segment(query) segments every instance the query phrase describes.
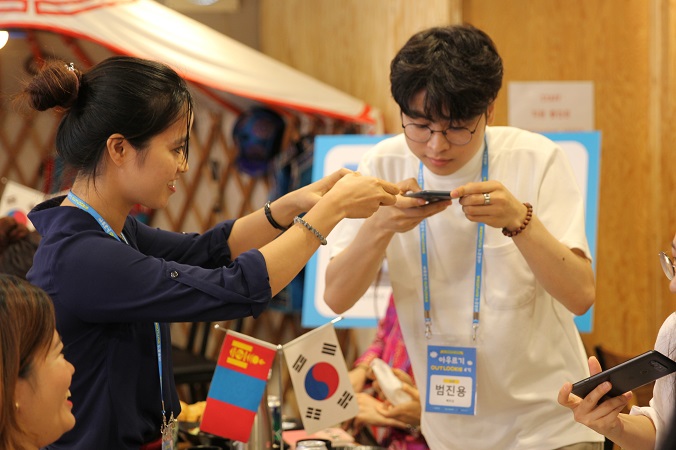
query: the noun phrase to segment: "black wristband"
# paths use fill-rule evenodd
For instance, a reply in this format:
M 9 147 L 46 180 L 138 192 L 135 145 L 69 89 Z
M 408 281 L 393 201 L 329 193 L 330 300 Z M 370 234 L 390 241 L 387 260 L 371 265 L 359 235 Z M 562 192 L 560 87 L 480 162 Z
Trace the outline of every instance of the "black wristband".
M 286 231 L 289 227 L 285 227 L 281 225 L 276 221 L 274 219 L 272 216 L 270 207 L 270 203 L 269 201 L 265 203 L 264 209 L 265 215 L 270 224 L 276 229 L 283 231 Z

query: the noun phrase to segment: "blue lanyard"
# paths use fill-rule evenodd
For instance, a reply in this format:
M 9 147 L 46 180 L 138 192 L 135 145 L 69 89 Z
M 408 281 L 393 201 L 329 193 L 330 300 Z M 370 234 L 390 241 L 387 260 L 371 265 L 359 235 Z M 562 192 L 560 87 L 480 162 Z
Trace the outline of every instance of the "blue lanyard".
M 120 238 L 100 214 L 87 203 L 74 194 L 71 190 L 66 197 L 80 209 L 90 214 L 99 224 L 103 230 L 105 232 L 120 242 L 123 242 Z M 165 411 L 163 389 L 161 346 L 161 339 L 159 323 L 155 322 L 154 325 L 157 350 L 157 354 L 159 374 L 160 388 L 162 404 L 162 415 L 165 416 Z M 122 233 L 122 238 L 127 245 L 129 244 Z
M 90 214 L 99 224 L 104 231 L 105 232 L 119 241 L 121 241 L 120 237 L 116 234 L 102 216 L 87 203 L 74 194 L 72 191 L 69 191 L 67 198 L 80 209 Z M 129 244 L 128 243 L 125 238 L 125 243 Z
M 431 318 L 431 298 L 429 280 L 429 267 L 426 234 L 426 218 L 419 223 L 422 279 L 422 287 L 424 308 L 425 334 L 428 340 L 432 337 Z M 483 260 L 483 249 L 485 224 L 479 221 L 476 248 L 475 275 L 474 295 L 473 300 L 472 340 L 476 342 L 476 338 L 479 325 L 482 270 Z M 482 157 L 481 180 L 488 181 L 488 146 L 486 137 L 484 137 L 484 149 Z M 419 167 L 418 178 L 418 183 L 421 189 L 424 189 L 423 164 L 421 160 Z

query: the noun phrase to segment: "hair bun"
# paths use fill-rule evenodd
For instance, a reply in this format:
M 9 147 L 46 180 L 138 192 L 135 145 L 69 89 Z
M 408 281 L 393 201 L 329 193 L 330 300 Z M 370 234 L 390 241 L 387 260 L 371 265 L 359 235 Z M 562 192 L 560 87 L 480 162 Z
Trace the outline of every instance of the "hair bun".
M 57 107 L 68 109 L 74 104 L 78 97 L 80 84 L 81 73 L 73 67 L 72 63 L 69 65 L 62 61 L 58 60 L 52 60 L 46 62 L 39 70 L 37 74 L 29 83 L 23 91 L 27 94 L 30 106 L 34 109 L 41 111 Z

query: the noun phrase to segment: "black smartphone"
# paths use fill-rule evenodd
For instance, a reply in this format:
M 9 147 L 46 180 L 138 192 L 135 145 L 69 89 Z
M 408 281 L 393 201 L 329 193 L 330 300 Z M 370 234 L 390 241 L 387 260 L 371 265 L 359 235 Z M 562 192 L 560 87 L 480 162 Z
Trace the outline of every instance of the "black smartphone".
M 612 386 L 611 390 L 598 401 L 600 403 L 610 398 L 616 397 L 624 393 L 635 389 L 676 371 L 676 362 L 656 350 L 651 350 L 590 377 L 574 383 L 572 393 L 582 398 L 586 397 L 592 390 L 605 381 L 609 381 Z
M 428 190 L 423 190 L 416 192 L 407 192 L 403 195 L 407 197 L 416 198 L 421 198 L 426 200 L 431 203 L 432 202 L 447 200 L 451 199 L 450 191 Z

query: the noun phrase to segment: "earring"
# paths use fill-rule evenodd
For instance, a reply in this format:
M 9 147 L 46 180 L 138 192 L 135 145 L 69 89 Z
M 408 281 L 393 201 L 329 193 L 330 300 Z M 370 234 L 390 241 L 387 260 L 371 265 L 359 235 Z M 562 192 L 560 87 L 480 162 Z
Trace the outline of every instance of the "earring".
M 16 401 L 15 406 L 16 410 L 19 410 L 19 403 L 17 402 Z

